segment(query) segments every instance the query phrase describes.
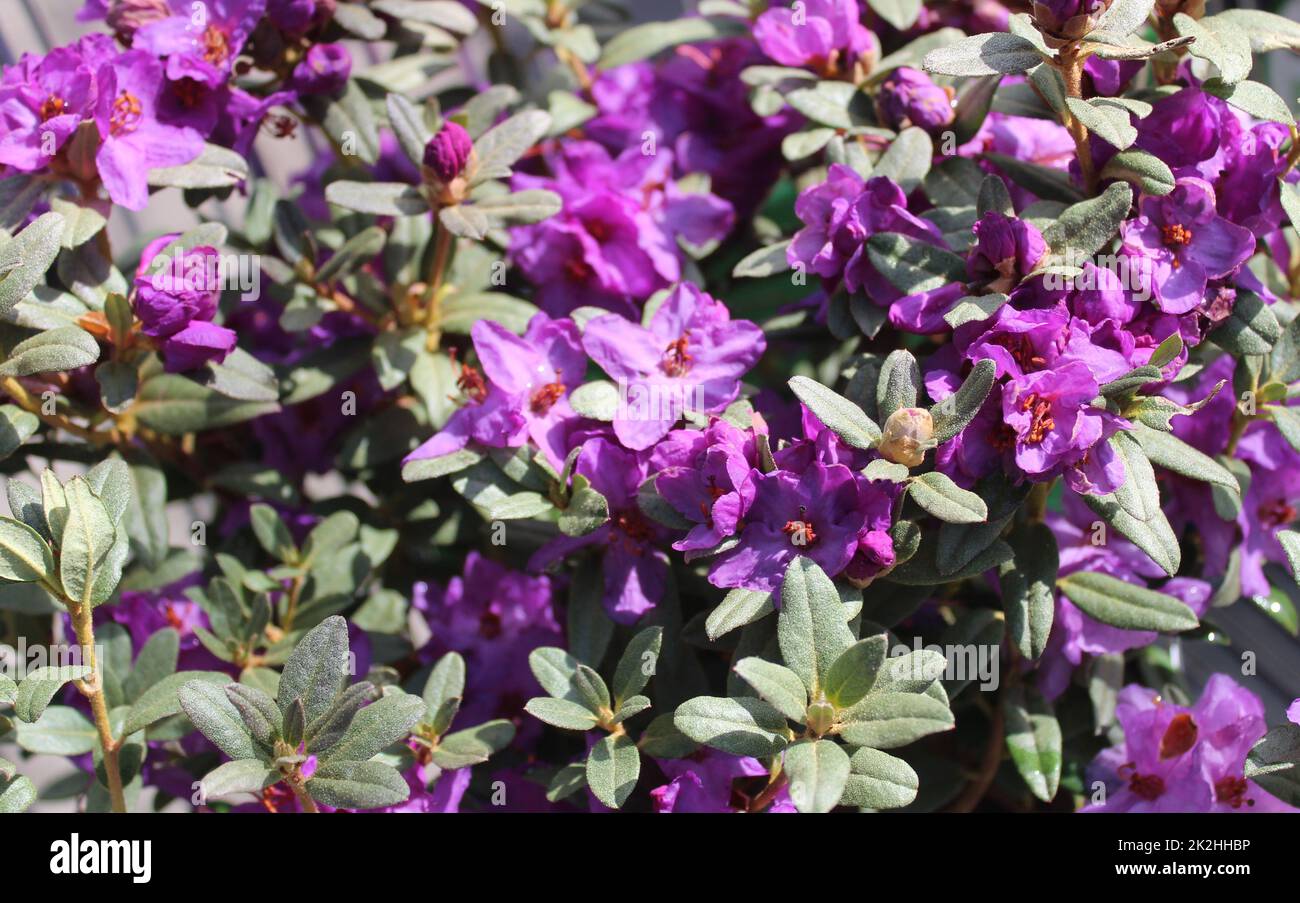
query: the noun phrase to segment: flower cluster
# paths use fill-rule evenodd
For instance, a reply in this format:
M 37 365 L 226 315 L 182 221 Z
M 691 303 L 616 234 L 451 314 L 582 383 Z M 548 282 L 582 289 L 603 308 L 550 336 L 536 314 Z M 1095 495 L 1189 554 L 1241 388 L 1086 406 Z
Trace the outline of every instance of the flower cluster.
M 80 17 L 97 31 L 0 69 L 0 439 L 9 515 L 0 518 L 0 642 L 72 655 L 0 678 L 1 812 L 41 806 L 60 790 L 91 811 L 139 808 L 142 784 L 158 807 L 241 812 L 820 812 L 839 809 L 1269 812 L 1300 809 L 1294 680 L 1300 539 L 1300 132 L 1253 55 L 1300 47 L 1293 24 L 1266 12 L 1133 0 L 897 4 L 850 0 L 707 4 L 682 18 L 614 29 L 598 3 L 404 3 L 374 0 L 88 0 Z M 191 207 L 198 224 L 124 236 L 163 192 Z M 32 780 L 29 756 L 66 755 L 77 770 L 55 789 Z M 271 154 L 302 166 L 288 181 L 259 176 Z

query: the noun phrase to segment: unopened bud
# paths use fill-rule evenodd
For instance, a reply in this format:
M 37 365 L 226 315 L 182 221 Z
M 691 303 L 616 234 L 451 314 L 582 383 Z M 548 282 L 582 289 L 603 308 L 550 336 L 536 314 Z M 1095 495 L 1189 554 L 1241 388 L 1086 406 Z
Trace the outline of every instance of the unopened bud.
M 918 408 L 901 408 L 890 415 L 885 424 L 882 439 L 877 449 L 884 459 L 912 468 L 918 466 L 923 462 L 926 451 L 935 446 L 933 418 L 928 411 Z
M 810 731 L 816 736 L 822 736 L 830 730 L 834 723 L 836 714 L 834 706 L 823 699 L 810 704 L 806 711 L 805 722 Z
M 467 131 L 459 124 L 449 120 L 445 122 L 440 131 L 426 143 L 423 158 L 423 163 L 429 174 L 440 183 L 448 185 L 463 173 L 473 151 L 473 142 Z
M 1093 31 L 1099 18 L 1111 4 L 1112 0 L 1032 0 L 1033 21 L 1046 40 L 1049 46 L 1056 47 L 1079 39 Z

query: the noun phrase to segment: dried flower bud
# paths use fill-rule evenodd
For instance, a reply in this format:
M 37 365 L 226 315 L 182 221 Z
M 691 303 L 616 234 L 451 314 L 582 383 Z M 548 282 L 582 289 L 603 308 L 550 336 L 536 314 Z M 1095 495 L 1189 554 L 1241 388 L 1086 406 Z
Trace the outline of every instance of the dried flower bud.
M 452 121 L 446 121 L 440 131 L 428 141 L 424 150 L 423 163 L 429 176 L 446 186 L 463 173 L 473 151 L 473 143 L 467 131 L 460 125 Z
M 932 416 L 927 410 L 916 408 L 902 408 L 890 415 L 883 429 L 883 437 L 877 449 L 882 456 L 892 462 L 902 464 L 910 468 L 918 466 L 923 462 L 926 451 L 935 445 L 933 438 L 934 429 Z

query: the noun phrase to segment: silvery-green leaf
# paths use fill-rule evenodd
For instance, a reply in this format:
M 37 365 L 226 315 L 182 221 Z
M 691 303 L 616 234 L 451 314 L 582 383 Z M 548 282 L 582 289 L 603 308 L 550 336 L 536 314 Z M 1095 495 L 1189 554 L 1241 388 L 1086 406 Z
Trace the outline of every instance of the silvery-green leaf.
M 1132 33 L 1145 23 L 1155 4 L 1155 0 L 1116 0 L 1101 14 L 1096 23 L 1096 30 L 1102 32 L 1122 37 Z
M 1017 686 L 1005 689 L 1002 703 L 1006 721 L 1006 742 L 1012 761 L 1036 798 L 1049 803 L 1055 796 L 1060 781 L 1062 760 L 1062 739 L 1061 728 L 1049 703 L 1035 690 Z
M 1116 233 L 1128 214 L 1132 201 L 1132 188 L 1126 183 L 1118 182 L 1111 185 L 1097 198 L 1084 201 L 1067 208 L 1056 222 L 1043 234 L 1053 255 L 1067 263 L 1075 264 L 1090 257 L 1104 247 Z
M 372 809 L 396 805 L 407 800 L 410 792 L 406 781 L 397 770 L 381 762 L 335 760 L 320 766 L 307 784 L 307 792 L 316 801 L 336 808 L 353 809 Z
M 735 664 L 734 669 L 758 694 L 786 717 L 798 723 L 803 722 L 808 699 L 806 690 L 798 675 L 784 666 L 756 657 L 746 657 Z
M 249 732 L 238 710 L 229 699 L 221 686 L 194 680 L 184 683 L 176 692 L 182 710 L 199 731 L 232 759 L 264 759 L 265 755 Z
M 934 74 L 956 76 L 980 76 L 996 74 L 1022 74 L 1042 62 L 1041 54 L 1030 41 L 1018 36 L 1002 32 L 994 32 L 970 37 L 956 43 L 930 51 L 924 58 L 924 69 Z
M 90 674 L 90 667 L 83 665 L 74 666 L 49 666 L 36 668 L 29 672 L 19 685 L 14 705 L 15 715 L 23 722 L 33 723 L 39 720 L 52 699 L 65 684 L 70 681 L 83 679 Z
M 620 808 L 628 798 L 635 787 L 640 773 L 640 755 L 636 745 L 626 734 L 605 736 L 593 746 L 586 759 L 586 781 L 593 794 L 605 805 L 611 808 Z
M 350 658 L 346 621 L 340 616 L 331 616 L 309 631 L 298 643 L 282 671 L 277 698 L 277 702 L 282 711 L 287 711 L 294 699 L 302 697 L 307 722 L 313 721 L 327 710 L 347 681 Z
M 58 256 L 64 231 L 64 220 L 60 214 L 52 211 L 42 215 L 23 229 L 11 240 L 0 247 L 0 315 L 5 315 L 43 281 L 46 272 Z
M 1285 100 L 1273 90 L 1262 83 L 1246 80 L 1240 81 L 1234 84 L 1227 84 L 1221 78 L 1208 79 L 1202 86 L 1206 92 L 1223 99 L 1233 106 L 1260 120 L 1277 122 L 1292 128 L 1296 121 Z
M 1161 508 L 1158 486 L 1150 461 L 1136 440 L 1123 431 L 1110 439 L 1117 456 L 1124 463 L 1126 474 L 1125 481 L 1114 493 L 1103 495 L 1083 495 L 1082 499 L 1104 521 L 1116 529 L 1141 549 L 1170 576 L 1176 574 L 1182 557 L 1179 543 Z
M 526 703 L 525 711 L 547 724 L 563 729 L 570 730 L 584 731 L 595 727 L 598 722 L 596 715 L 583 705 L 566 699 L 550 697 L 535 697 Z
M 1257 53 L 1281 49 L 1300 50 L 1300 23 L 1281 15 L 1254 9 L 1240 9 L 1232 8 L 1220 13 L 1212 18 L 1239 30 L 1247 35 L 1253 51 Z
M 205 683 L 215 687 L 221 687 L 231 682 L 229 676 L 221 672 L 205 671 L 182 671 L 162 677 L 142 692 L 132 705 L 127 714 L 123 731 L 127 736 L 160 720 L 182 712 L 180 690 L 188 684 Z
M 934 440 L 944 442 L 960 433 L 976 415 L 986 399 L 996 377 L 996 366 L 990 358 L 978 361 L 957 391 L 951 396 L 931 409 L 934 426 Z
M 604 70 L 649 58 L 667 49 L 682 44 L 710 41 L 740 32 L 745 26 L 743 22 L 725 18 L 692 17 L 666 21 L 651 22 L 620 30 L 606 43 L 596 68 Z
M 791 800 L 800 812 L 828 812 L 839 803 L 850 773 L 850 758 L 841 747 L 832 740 L 802 740 L 787 748 L 784 753 L 783 768 L 789 779 L 789 792 Z
M 800 555 L 794 558 L 787 567 L 781 590 L 782 603 L 777 626 L 778 641 L 785 664 L 801 678 L 811 697 L 816 697 L 822 690 L 832 664 L 855 640 L 846 622 L 844 604 L 835 586 L 818 565 L 806 556 Z
M 1132 432 L 1148 458 L 1152 463 L 1192 479 L 1220 486 L 1231 495 L 1240 496 L 1240 488 L 1236 479 L 1227 469 L 1211 458 L 1170 433 L 1154 429 L 1141 423 L 1135 423 Z
M 648 627 L 633 636 L 616 666 L 613 682 L 613 691 L 616 699 L 625 700 L 641 692 L 656 671 L 662 641 L 663 629 L 659 627 Z
M 867 0 L 868 4 L 874 12 L 900 32 L 904 32 L 911 28 L 919 16 L 922 6 L 922 0 Z
M 429 210 L 428 202 L 416 187 L 403 183 L 382 183 L 347 181 L 337 181 L 326 186 L 325 191 L 326 200 L 330 203 L 357 212 L 383 216 L 416 216 Z
M 38 532 L 23 522 L 5 517 L 0 517 L 0 579 L 18 582 L 32 582 L 53 576 L 55 569 L 53 556 L 48 545 Z
M 987 506 L 979 496 L 957 486 L 949 477 L 937 471 L 914 476 L 908 485 L 908 494 L 914 501 L 928 512 L 943 521 L 953 523 L 976 523 L 985 521 L 988 516 Z
M 933 141 L 927 132 L 917 127 L 910 127 L 901 131 L 875 165 L 873 175 L 891 178 L 908 194 L 921 185 L 929 171 L 934 152 Z
M 1036 660 L 1044 650 L 1052 627 L 1055 607 L 1055 586 L 1059 565 L 1059 555 L 1055 538 L 1050 528 L 1041 523 L 1026 523 L 1015 528 L 1009 536 L 1009 541 L 1016 554 L 1015 559 L 1003 566 L 999 578 L 1009 637 L 1025 659 Z
M 841 800 L 841 804 L 873 809 L 901 808 L 910 804 L 916 799 L 920 781 L 914 769 L 904 760 L 875 749 L 864 747 L 855 751 L 850 760 L 850 771 Z
M 213 144 L 206 144 L 198 157 L 186 164 L 151 169 L 148 174 L 148 182 L 151 187 L 170 187 L 186 189 L 216 189 L 230 187 L 248 179 L 250 174 L 247 161 L 235 151 Z
M 504 719 L 498 719 L 442 737 L 433 753 L 434 762 L 443 768 L 450 769 L 466 767 L 485 762 L 496 752 L 507 747 L 515 735 L 515 728 L 512 722 Z
M 100 572 L 110 567 L 110 553 L 117 539 L 115 527 L 103 503 L 95 495 L 84 477 L 73 477 L 66 485 L 67 520 L 60 537 L 59 578 L 65 594 L 74 604 L 97 605 L 107 598 L 98 583 Z
M 883 421 L 900 408 L 916 407 L 919 386 L 921 381 L 919 368 L 915 357 L 905 349 L 898 349 L 889 354 L 881 366 L 876 388 L 877 414 Z
M 405 739 L 424 714 L 425 706 L 421 698 L 410 694 L 398 693 L 385 696 L 358 711 L 340 740 L 325 751 L 323 756 L 328 762 L 368 760 L 389 746 Z
M 785 717 L 769 704 L 759 699 L 745 697 L 735 698 L 700 696 L 682 703 L 674 713 L 673 723 L 683 734 L 696 742 L 736 755 L 764 758 L 778 753 L 786 744 L 787 723 Z
M 827 699 L 838 708 L 852 707 L 872 690 L 887 654 L 888 640 L 885 633 L 859 640 L 847 649 L 832 663 L 826 678 L 824 689 Z
M 28 753 L 64 756 L 75 756 L 91 752 L 98 740 L 96 728 L 78 710 L 64 706 L 51 706 L 45 710 L 39 721 L 31 724 L 20 722 L 16 724 L 17 744 Z
M 1246 34 L 1228 24 L 1215 21 L 1213 17 L 1199 21 L 1180 11 L 1173 16 L 1174 24 L 1180 35 L 1194 37 L 1196 41 L 1188 46 L 1192 55 L 1211 62 L 1218 68 L 1223 82 L 1230 85 L 1241 81 L 1249 75 L 1252 66 L 1251 43 Z
M 714 640 L 737 628 L 756 621 L 775 610 L 772 593 L 738 588 L 730 590 L 719 605 L 710 612 L 706 621 L 705 629 L 709 639 Z
M 807 377 L 795 376 L 788 381 L 789 386 L 799 400 L 821 420 L 823 424 L 852 447 L 865 450 L 873 448 L 881 439 L 881 430 L 860 407 L 827 387 Z
M 99 346 L 93 336 L 78 326 L 67 326 L 45 331 L 21 342 L 13 348 L 8 357 L 0 366 L 0 377 L 15 376 L 25 376 L 37 373 L 74 370 L 95 362 L 99 356 Z
M 475 184 L 491 179 L 507 178 L 512 173 L 511 166 L 533 146 L 547 134 L 551 121 L 548 113 L 538 110 L 529 110 L 514 115 L 490 129 L 475 142 L 477 165 L 472 179 Z
M 217 799 L 242 793 L 258 794 L 262 789 L 275 783 L 281 779 L 280 771 L 257 759 L 243 759 L 223 763 L 203 777 L 200 783 L 200 789 L 203 799 Z
M 1059 579 L 1058 587 L 1080 610 L 1104 624 L 1128 630 L 1176 632 L 1193 629 L 1199 624 L 1194 612 L 1185 604 L 1172 596 L 1101 573 L 1082 571 L 1073 573 Z
M 1138 149 L 1128 149 L 1113 156 L 1102 169 L 1101 175 L 1103 179 L 1123 179 L 1134 183 L 1146 194 L 1160 196 L 1172 192 L 1175 183 L 1173 174 L 1166 163 L 1154 155 Z
M 576 414 L 604 422 L 612 422 L 622 403 L 617 386 L 607 380 L 595 380 L 583 384 L 572 391 L 568 401 Z
M 877 749 L 890 749 L 909 744 L 931 734 L 952 729 L 954 725 L 953 715 L 945 704 L 929 696 L 915 693 L 882 692 L 870 694 L 846 713 L 839 734 L 850 745 L 871 747 Z
M 732 272 L 733 278 L 761 278 L 791 269 L 787 254 L 790 241 L 786 240 L 759 249 L 749 254 L 736 264 Z

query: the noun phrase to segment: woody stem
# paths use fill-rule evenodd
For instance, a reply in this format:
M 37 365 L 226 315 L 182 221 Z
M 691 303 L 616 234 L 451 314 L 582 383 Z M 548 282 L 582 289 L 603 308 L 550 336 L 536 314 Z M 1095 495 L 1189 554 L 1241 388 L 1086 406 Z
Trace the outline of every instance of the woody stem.
M 1065 125 L 1075 144 L 1078 161 L 1085 188 L 1089 195 L 1095 193 L 1097 178 L 1089 141 L 1088 129 L 1077 118 L 1067 112 Z M 1080 51 L 1080 42 L 1073 42 L 1061 48 L 1058 53 L 1057 64 L 1065 83 L 1067 97 L 1082 99 L 1082 78 L 1086 56 Z
M 120 813 L 127 812 L 119 762 L 119 745 L 114 739 L 101 677 L 96 656 L 92 609 L 90 605 L 69 603 L 75 633 L 82 650 L 82 661 L 91 671 L 86 679 L 77 682 L 78 689 L 89 701 L 103 752 L 103 764 L 107 778 L 112 811 Z

